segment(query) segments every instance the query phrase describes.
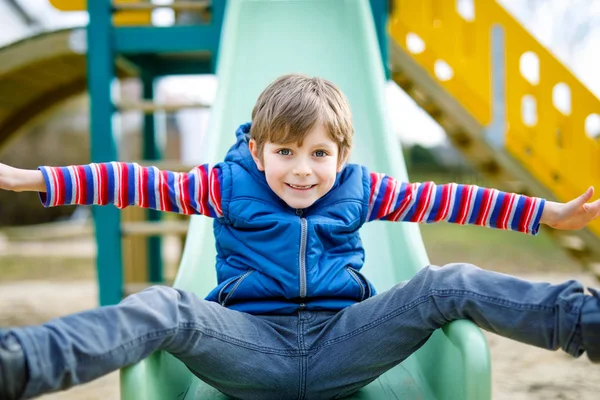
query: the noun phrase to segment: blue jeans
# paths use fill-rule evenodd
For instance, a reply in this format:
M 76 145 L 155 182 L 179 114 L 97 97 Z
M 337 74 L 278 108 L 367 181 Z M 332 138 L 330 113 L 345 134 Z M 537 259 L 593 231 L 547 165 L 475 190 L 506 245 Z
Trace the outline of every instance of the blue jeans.
M 202 380 L 231 396 L 243 399 L 332 398 L 355 391 L 405 359 L 425 343 L 434 331 L 450 321 L 468 318 L 484 329 L 518 341 L 553 350 L 559 348 L 578 358 L 585 350 L 598 352 L 600 348 L 600 296 L 585 295 L 583 286 L 573 280 L 556 285 L 530 282 L 465 264 L 452 264 L 441 268 L 432 266 L 423 269 L 409 281 L 397 285 L 388 291 L 338 312 L 304 311 L 289 316 L 256 316 L 227 309 L 216 303 L 205 301 L 191 293 L 168 287 L 157 286 L 127 297 L 119 305 L 103 307 L 56 319 L 39 326 L 16 328 L 11 331 L 23 346 L 29 368 L 29 380 L 26 387 L 26 398 L 86 382 L 141 360 L 157 350 L 167 351 L 179 359 Z

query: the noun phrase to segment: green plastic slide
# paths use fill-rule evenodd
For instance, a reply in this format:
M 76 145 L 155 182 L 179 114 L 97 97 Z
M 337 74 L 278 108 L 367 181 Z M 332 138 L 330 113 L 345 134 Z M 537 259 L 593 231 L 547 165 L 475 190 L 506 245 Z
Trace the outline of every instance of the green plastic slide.
M 229 0 L 224 21 L 218 68 L 218 89 L 209 130 L 210 144 L 202 151 L 210 156 L 205 162 L 218 163 L 235 140 L 234 133 L 239 124 L 250 120 L 252 107 L 261 90 L 276 77 L 285 73 L 298 72 L 331 80 L 343 90 L 351 104 L 355 126 L 355 143 L 351 161 L 365 164 L 373 171 L 385 173 L 403 181 L 408 177 L 396 136 L 391 132 L 385 101 L 385 80 L 370 6 L 368 0 Z M 351 397 L 355 399 L 438 399 L 485 400 L 491 398 L 491 379 L 489 351 L 483 333 L 469 321 L 456 321 L 437 331 L 418 352 Z M 362 234 L 366 250 L 366 264 L 363 270 L 379 292 L 389 289 L 394 283 L 408 279 L 429 262 L 417 224 L 374 222 L 365 225 Z M 121 391 L 123 400 L 218 399 L 228 398 L 192 375 L 182 363 L 164 352 L 157 352 L 138 364 L 121 370 Z M 192 291 L 203 297 L 216 285 L 214 240 L 212 236 L 212 219 L 193 216 L 175 286 Z

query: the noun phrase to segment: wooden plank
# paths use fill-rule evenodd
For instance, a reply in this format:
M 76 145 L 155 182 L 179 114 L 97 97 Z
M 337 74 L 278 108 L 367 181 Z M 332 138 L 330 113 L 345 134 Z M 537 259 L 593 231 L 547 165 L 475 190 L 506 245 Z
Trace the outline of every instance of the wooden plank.
M 123 277 L 125 285 L 133 283 L 145 282 L 149 280 L 147 268 L 148 262 L 147 253 L 147 241 L 145 237 L 139 236 L 126 236 L 121 239 L 122 247 Z M 136 207 L 126 207 L 122 212 L 121 225 L 132 223 L 139 223 L 144 221 L 146 210 Z
M 135 111 L 140 111 L 144 113 L 165 112 L 171 113 L 176 111 L 188 109 L 203 109 L 210 108 L 210 104 L 200 103 L 157 103 L 150 101 L 140 101 L 136 102 L 123 102 L 116 105 L 117 109 L 122 112 Z
M 178 11 L 184 11 L 197 10 L 202 11 L 208 9 L 211 2 L 207 0 L 199 0 L 197 1 L 177 1 L 167 4 L 141 3 L 125 3 L 118 1 L 114 1 L 112 4 L 114 9 L 118 11 L 136 11 L 145 10 L 143 11 L 153 10 L 161 8 L 166 8 Z
M 176 172 L 188 172 L 197 166 L 196 165 L 184 164 L 178 161 L 174 160 L 141 160 L 137 161 L 132 161 L 142 166 L 147 166 L 145 167 L 154 166 L 160 170 L 164 170 Z
M 132 236 L 130 235 L 143 236 L 176 235 L 186 234 L 189 226 L 189 221 L 160 221 L 156 222 L 142 221 L 137 222 L 123 222 L 121 225 L 121 234 L 124 236 Z

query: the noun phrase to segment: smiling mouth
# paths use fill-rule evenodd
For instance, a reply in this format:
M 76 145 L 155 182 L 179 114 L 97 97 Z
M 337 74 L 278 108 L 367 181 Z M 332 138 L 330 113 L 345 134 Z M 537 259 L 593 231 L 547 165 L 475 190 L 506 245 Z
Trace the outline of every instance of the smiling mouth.
M 295 185 L 287 183 L 286 184 L 286 185 L 294 189 L 299 190 L 308 190 L 317 185 L 314 184 L 312 185 Z

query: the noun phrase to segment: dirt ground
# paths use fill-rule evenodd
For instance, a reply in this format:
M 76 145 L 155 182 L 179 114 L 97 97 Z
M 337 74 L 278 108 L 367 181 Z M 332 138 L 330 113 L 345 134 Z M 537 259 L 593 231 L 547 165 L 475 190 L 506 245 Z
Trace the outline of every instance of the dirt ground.
M 570 400 L 598 399 L 600 391 L 600 366 L 595 366 L 588 362 L 587 358 L 573 359 L 561 352 L 551 352 L 517 343 L 493 334 L 486 333 L 491 351 L 493 370 L 493 400 L 547 400 L 551 399 Z M 0 284 L 0 326 L 20 325 L 40 323 L 54 317 L 91 308 L 96 305 L 97 287 L 92 280 L 68 282 L 28 281 L 7 282 Z M 68 400 L 119 399 L 118 373 L 114 373 L 101 379 L 68 391 L 40 397 L 45 400 Z M 541 276 L 522 275 L 528 278 L 555 281 L 573 278 L 579 279 L 588 284 L 594 284 L 593 278 L 583 274 L 567 276 L 563 274 L 545 274 Z

